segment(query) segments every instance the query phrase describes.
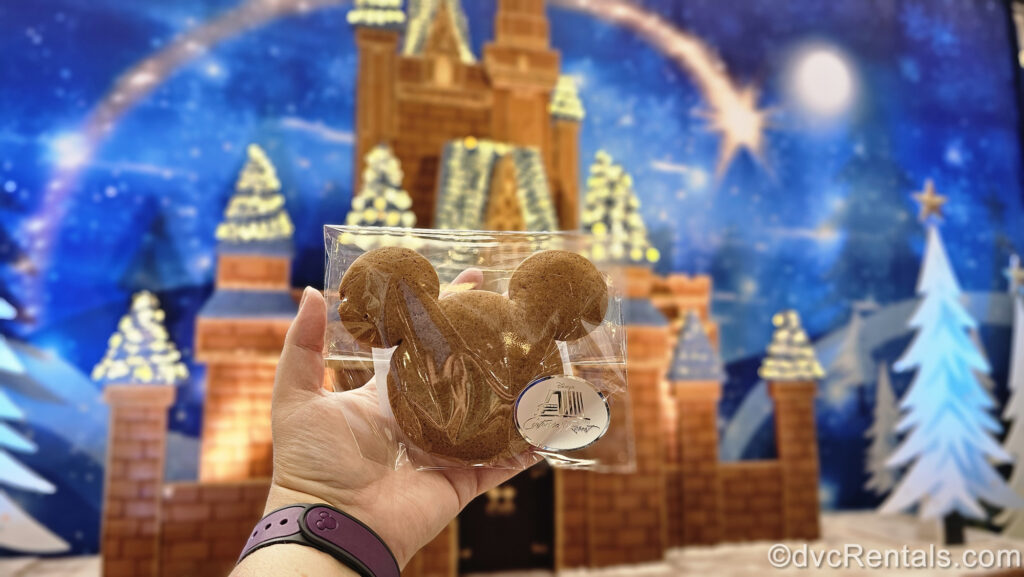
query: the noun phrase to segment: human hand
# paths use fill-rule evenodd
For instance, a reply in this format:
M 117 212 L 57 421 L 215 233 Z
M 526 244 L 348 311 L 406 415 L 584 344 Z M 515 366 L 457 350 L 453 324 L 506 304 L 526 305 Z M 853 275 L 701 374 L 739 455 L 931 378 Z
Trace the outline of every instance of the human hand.
M 274 473 L 266 512 L 295 503 L 327 503 L 362 521 L 377 533 L 392 550 L 400 566 L 404 567 L 413 554 L 440 532 L 471 499 L 517 474 L 517 469 L 466 468 L 419 471 L 409 465 L 396 469 L 391 465 L 365 459 L 352 431 L 364 430 L 362 424 L 349 421 L 363 415 L 383 418 L 373 382 L 353 391 L 334 393 L 323 390 L 324 372 L 322 354 L 326 321 L 326 306 L 323 295 L 308 287 L 303 294 L 299 311 L 288 333 L 276 375 L 272 413 L 274 448 Z M 452 284 L 482 282 L 479 271 L 470 270 L 459 276 Z M 374 443 L 372 438 L 360 438 L 359 443 Z

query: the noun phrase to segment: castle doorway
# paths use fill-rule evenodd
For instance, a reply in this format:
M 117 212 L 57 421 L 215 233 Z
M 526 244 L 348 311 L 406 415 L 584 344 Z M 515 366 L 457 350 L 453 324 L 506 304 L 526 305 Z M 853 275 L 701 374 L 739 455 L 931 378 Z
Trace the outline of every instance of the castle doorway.
M 459 574 L 524 569 L 552 569 L 554 565 L 554 475 L 550 466 L 542 462 L 471 502 L 459 517 Z

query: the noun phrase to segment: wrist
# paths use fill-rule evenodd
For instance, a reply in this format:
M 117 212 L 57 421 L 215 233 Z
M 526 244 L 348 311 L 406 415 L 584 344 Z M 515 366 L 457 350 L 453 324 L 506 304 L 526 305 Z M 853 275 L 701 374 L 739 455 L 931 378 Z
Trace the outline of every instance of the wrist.
M 327 554 L 314 548 L 293 544 L 281 544 L 255 551 L 240 562 L 231 573 L 230 577 L 262 577 L 268 575 L 287 577 L 303 575 L 315 575 L 319 577 L 359 577 L 356 572 Z
M 354 507 L 343 507 L 313 494 L 284 487 L 273 482 L 269 491 L 263 515 L 265 519 L 272 514 L 283 515 L 282 509 L 294 510 L 313 505 L 325 505 L 338 511 L 352 522 L 362 526 L 362 531 L 372 534 L 371 539 L 380 545 L 373 545 L 369 551 L 380 561 L 376 567 L 386 566 L 388 562 L 380 560 L 390 558 L 392 563 L 398 563 L 399 570 L 409 558 L 401 555 L 401 551 L 394 549 L 392 544 L 385 540 L 385 536 L 377 531 L 368 515 Z M 339 541 L 334 543 L 344 548 L 347 546 Z M 377 576 L 382 574 L 373 570 Z
M 293 505 L 303 505 L 324 503 L 343 511 L 348 512 L 345 508 L 319 497 L 306 493 L 283 487 L 276 483 L 272 483 L 267 499 L 263 514 L 267 515 L 276 510 Z

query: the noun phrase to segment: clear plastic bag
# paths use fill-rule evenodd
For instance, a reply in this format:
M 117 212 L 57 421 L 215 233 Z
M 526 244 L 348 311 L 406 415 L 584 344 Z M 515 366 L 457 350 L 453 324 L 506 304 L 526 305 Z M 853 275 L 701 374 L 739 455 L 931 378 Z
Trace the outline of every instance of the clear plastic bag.
M 633 455 L 625 365 L 625 336 L 621 313 L 621 284 L 616 268 L 600 268 L 581 255 L 591 253 L 591 238 L 574 233 L 541 233 L 428 230 L 369 227 L 327 226 L 325 291 L 329 313 L 324 358 L 336 391 L 358 390 L 367 402 L 348 407 L 346 416 L 363 457 L 397 467 L 407 461 L 420 468 L 478 467 L 525 468 L 542 456 L 555 465 L 620 471 L 632 467 Z

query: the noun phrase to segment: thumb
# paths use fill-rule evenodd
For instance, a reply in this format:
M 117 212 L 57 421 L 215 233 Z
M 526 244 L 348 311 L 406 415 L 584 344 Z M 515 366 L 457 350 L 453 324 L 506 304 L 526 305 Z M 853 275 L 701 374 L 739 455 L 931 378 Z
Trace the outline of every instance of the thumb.
M 273 402 L 275 406 L 295 402 L 306 398 L 322 389 L 324 377 L 324 369 L 322 355 L 326 325 L 326 304 L 321 293 L 308 286 L 303 293 L 298 312 L 288 331 L 276 373 Z

